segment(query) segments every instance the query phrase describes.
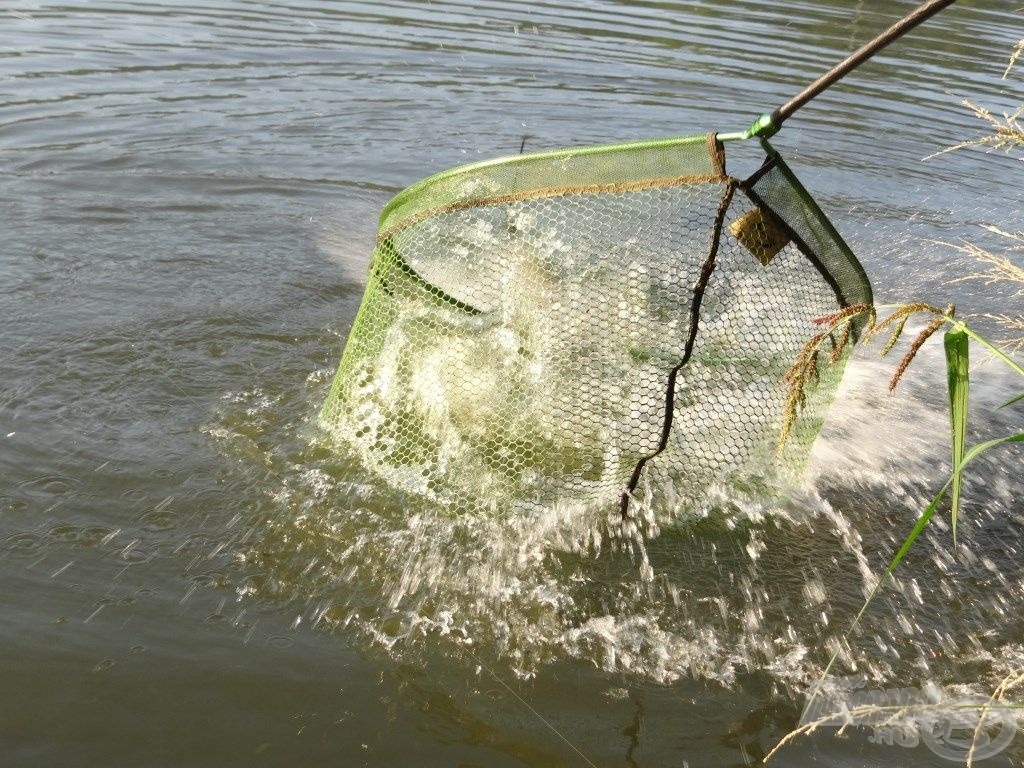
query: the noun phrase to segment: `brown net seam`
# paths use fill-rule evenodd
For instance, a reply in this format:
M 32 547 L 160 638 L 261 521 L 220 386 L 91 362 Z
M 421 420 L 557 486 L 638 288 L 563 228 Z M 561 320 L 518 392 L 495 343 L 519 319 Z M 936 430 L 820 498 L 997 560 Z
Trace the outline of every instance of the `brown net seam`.
M 671 433 L 674 414 L 674 402 L 677 377 L 682 368 L 688 363 L 694 348 L 698 331 L 700 309 L 703 297 L 715 267 L 725 218 L 738 182 L 730 178 L 717 210 L 708 256 L 694 287 L 690 313 L 688 335 L 680 362 L 669 372 L 665 401 L 665 414 L 660 442 L 656 450 L 638 461 L 629 482 L 620 499 L 620 513 L 623 519 L 628 517 L 629 504 L 647 463 L 659 455 L 667 448 Z
M 666 187 L 705 184 L 730 184 L 734 181 L 723 173 L 717 174 L 697 174 L 609 184 L 571 185 L 567 186 L 542 188 L 530 191 L 470 199 L 446 205 L 429 208 L 414 214 L 388 229 L 378 233 L 376 241 L 380 242 L 417 223 L 433 216 L 456 212 L 472 208 L 530 200 L 574 195 L 631 192 Z M 715 154 L 717 170 L 722 170 L 721 163 Z
M 718 140 L 716 132 L 709 132 L 706 138 L 709 155 L 713 159 L 715 173 L 722 177 L 726 177 L 725 162 L 725 149 L 723 143 Z

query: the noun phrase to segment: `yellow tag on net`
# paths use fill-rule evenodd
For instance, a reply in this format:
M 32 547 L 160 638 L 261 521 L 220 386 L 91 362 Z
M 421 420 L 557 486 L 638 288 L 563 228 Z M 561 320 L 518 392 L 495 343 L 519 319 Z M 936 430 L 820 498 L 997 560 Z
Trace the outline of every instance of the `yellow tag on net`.
M 768 215 L 758 208 L 748 212 L 732 223 L 729 228 L 732 235 L 760 261 L 762 265 L 767 266 L 776 254 L 780 252 L 790 241 L 788 234 Z

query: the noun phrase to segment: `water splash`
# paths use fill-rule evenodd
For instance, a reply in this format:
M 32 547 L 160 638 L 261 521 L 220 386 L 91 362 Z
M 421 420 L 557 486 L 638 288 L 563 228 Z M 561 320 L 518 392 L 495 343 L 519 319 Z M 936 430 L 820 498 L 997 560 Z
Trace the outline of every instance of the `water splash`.
M 730 683 L 741 670 L 767 668 L 794 685 L 810 673 L 808 648 L 820 645 L 828 631 L 824 610 L 808 623 L 799 616 L 808 573 L 814 572 L 819 592 L 833 594 L 843 580 L 830 565 L 836 542 L 852 573 L 868 574 L 865 557 L 848 522 L 821 499 L 790 488 L 788 499 L 764 497 L 763 490 L 718 486 L 685 520 L 666 525 L 650 508 L 627 525 L 583 505 L 564 505 L 500 517 L 454 516 L 442 507 L 421 502 L 369 481 L 356 460 L 337 455 L 335 445 L 317 436 L 283 462 L 272 454 L 262 458 L 275 466 L 261 490 L 255 536 L 238 549 L 239 570 L 263 574 L 239 587 L 244 596 L 299 604 L 309 624 L 349 632 L 403 659 L 414 659 L 448 641 L 468 645 L 521 677 L 533 676 L 544 663 L 560 658 L 583 659 L 601 668 L 665 682 L 689 675 Z M 227 402 L 229 413 L 253 417 L 269 402 L 262 392 L 252 391 Z M 226 447 L 242 439 L 230 430 L 213 430 Z M 808 561 L 792 571 L 794 558 Z M 298 428 L 309 439 L 308 426 Z
M 241 599 L 284 605 L 305 625 L 340 633 L 358 647 L 414 665 L 464 647 L 503 674 L 528 678 L 561 659 L 582 662 L 608 672 L 663 683 L 692 677 L 732 686 L 747 672 L 766 674 L 779 688 L 802 696 L 834 650 L 841 650 L 840 672 L 863 674 L 876 683 L 937 679 L 976 682 L 982 688 L 998 681 L 996 657 L 1023 640 L 1014 618 L 1024 606 L 1024 577 L 1018 564 L 1022 538 L 1012 525 L 1013 481 L 975 489 L 974 515 L 965 516 L 961 548 L 951 553 L 940 519 L 872 609 L 864 631 L 845 639 L 846 627 L 940 475 L 945 449 L 928 441 L 942 420 L 924 376 L 908 380 L 904 397 L 881 397 L 888 368 L 857 360 L 840 393 L 840 404 L 812 455 L 802 484 L 765 486 L 748 478 L 710 487 L 697 506 L 680 499 L 676 508 L 648 487 L 629 525 L 582 505 L 562 505 L 497 516 L 461 515 L 384 485 L 309 420 L 332 372 L 318 369 L 302 387 L 273 395 L 256 387 L 226 398 L 208 430 L 225 453 L 252 467 L 245 526 L 233 539 L 235 588 Z M 886 422 L 903 424 L 898 439 L 869 425 Z M 978 468 L 997 481 L 1001 473 L 982 462 Z

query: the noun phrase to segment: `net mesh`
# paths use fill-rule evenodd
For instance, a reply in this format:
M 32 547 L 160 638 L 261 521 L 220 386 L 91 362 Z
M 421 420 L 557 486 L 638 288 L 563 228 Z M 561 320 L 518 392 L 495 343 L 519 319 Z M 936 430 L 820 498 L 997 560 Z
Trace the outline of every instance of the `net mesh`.
M 632 493 L 695 502 L 711 483 L 798 466 L 824 417 L 841 365 L 810 394 L 781 463 L 774 453 L 785 401 L 784 373 L 814 329 L 813 319 L 871 298 L 861 266 L 777 156 L 746 183 L 726 175 L 721 144 L 699 137 L 522 156 L 458 169 L 425 180 L 401 193 L 384 209 L 365 295 L 321 417 L 325 429 L 355 449 L 366 465 L 393 485 L 466 513 L 572 504 L 627 509 Z

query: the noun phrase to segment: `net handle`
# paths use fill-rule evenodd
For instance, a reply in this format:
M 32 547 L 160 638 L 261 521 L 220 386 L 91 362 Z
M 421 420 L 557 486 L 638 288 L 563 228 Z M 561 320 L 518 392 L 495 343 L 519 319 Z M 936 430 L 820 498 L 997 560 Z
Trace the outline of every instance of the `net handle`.
M 956 0 L 927 0 L 910 13 L 855 51 L 849 56 L 809 85 L 773 112 L 760 116 L 747 132 L 736 134 L 719 134 L 718 140 L 746 138 L 757 136 L 767 138 L 773 135 L 780 129 L 783 122 L 804 105 L 887 46 L 951 4 Z

